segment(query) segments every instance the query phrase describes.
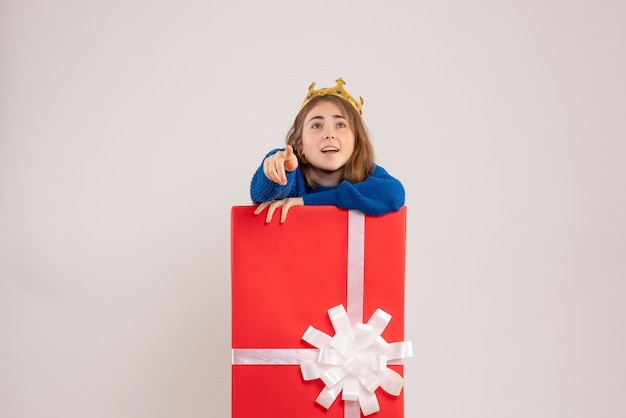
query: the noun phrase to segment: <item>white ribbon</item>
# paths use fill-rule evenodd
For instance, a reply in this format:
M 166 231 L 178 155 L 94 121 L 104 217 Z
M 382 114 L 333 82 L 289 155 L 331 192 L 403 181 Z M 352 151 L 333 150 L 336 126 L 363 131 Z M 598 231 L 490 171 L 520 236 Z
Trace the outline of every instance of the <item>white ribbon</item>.
M 350 321 L 355 324 L 363 321 L 363 301 L 364 279 L 364 254 L 365 232 L 365 215 L 361 212 L 352 210 L 348 212 L 348 250 L 347 291 L 347 308 Z
M 363 324 L 363 272 L 365 225 L 365 214 L 351 210 L 348 214 L 348 247 L 347 312 L 342 304 L 328 310 L 335 333 L 333 337 L 310 326 L 302 337 L 316 349 L 232 349 L 232 364 L 300 364 L 304 380 L 321 379 L 326 385 L 315 401 L 328 409 L 341 393 L 344 401 L 344 418 L 359 418 L 361 410 L 367 416 L 380 410 L 375 391 L 378 387 L 395 396 L 399 395 L 403 386 L 403 377 L 386 366 L 390 364 L 402 364 L 402 359 L 413 356 L 411 341 L 387 343 L 381 336 L 392 316 L 378 308 L 366 324 Z
M 348 314 L 342 304 L 327 310 L 336 335 L 331 336 L 310 326 L 301 338 L 319 350 L 316 362 L 301 363 L 301 372 L 305 380 L 321 379 L 326 384 L 315 401 L 328 410 L 341 392 L 343 401 L 357 401 L 365 417 L 380 410 L 375 390 L 379 387 L 394 396 L 398 396 L 403 386 L 403 376 L 387 367 L 389 361 L 402 359 L 413 355 L 411 342 L 388 343 L 380 336 L 391 319 L 390 315 L 378 308 L 366 324 L 360 323 L 351 326 Z M 358 408 L 356 412 L 358 418 Z

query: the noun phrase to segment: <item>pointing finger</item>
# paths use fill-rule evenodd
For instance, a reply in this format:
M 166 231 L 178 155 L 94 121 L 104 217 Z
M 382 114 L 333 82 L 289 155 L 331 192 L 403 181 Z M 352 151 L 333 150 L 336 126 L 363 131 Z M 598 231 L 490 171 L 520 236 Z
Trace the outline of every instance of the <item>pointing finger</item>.
M 286 145 L 285 152 L 285 160 L 286 160 L 290 159 L 293 155 L 293 147 L 290 145 Z

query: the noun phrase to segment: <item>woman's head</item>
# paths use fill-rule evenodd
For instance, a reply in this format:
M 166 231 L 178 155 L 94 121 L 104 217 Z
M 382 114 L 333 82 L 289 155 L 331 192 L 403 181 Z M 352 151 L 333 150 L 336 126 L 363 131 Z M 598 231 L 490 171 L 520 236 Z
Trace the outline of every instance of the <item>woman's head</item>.
M 318 185 L 317 174 L 321 171 L 325 173 L 336 172 L 339 176 L 339 181 L 345 180 L 351 183 L 357 183 L 363 181 L 372 171 L 374 159 L 374 154 L 369 135 L 360 115 L 354 106 L 344 99 L 334 95 L 324 95 L 314 97 L 305 104 L 297 115 L 291 128 L 288 133 L 286 143 L 292 146 L 298 158 L 301 169 L 310 186 L 314 187 Z

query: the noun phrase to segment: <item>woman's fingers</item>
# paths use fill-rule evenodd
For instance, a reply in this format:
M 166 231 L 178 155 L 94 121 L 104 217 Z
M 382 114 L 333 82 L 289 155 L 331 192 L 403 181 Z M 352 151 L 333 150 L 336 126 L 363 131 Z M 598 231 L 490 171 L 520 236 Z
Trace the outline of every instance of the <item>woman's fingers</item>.
M 255 215 L 259 215 L 265 208 L 269 206 L 271 202 L 263 202 L 259 204 L 258 205 L 254 212 Z
M 293 152 L 293 148 L 289 145 L 287 145 L 285 150 L 276 152 L 265 159 L 263 163 L 263 171 L 268 179 L 276 183 L 283 185 L 287 184 L 286 172 L 294 171 L 298 166 L 298 161 L 296 156 Z
M 277 207 L 281 207 L 280 202 L 282 202 L 282 200 L 278 200 L 270 203 L 268 207 L 268 209 L 265 221 L 267 223 L 271 222 L 271 220 L 273 216 L 273 214 Z
M 303 206 L 304 202 L 302 197 L 296 197 L 292 198 L 288 198 L 267 202 L 260 203 L 253 213 L 258 216 L 266 207 L 268 210 L 266 216 L 265 222 L 270 223 L 277 208 L 282 208 L 281 210 L 280 223 L 285 222 L 288 212 L 291 207 L 298 206 Z
M 267 178 L 272 181 L 276 183 L 284 185 L 287 183 L 285 169 L 285 151 L 278 151 L 265 159 L 264 164 L 264 172 Z
M 298 161 L 296 155 L 293 153 L 293 149 L 291 145 L 286 145 L 285 155 L 286 153 L 285 158 L 283 166 L 285 170 L 290 172 L 295 170 L 298 166 Z

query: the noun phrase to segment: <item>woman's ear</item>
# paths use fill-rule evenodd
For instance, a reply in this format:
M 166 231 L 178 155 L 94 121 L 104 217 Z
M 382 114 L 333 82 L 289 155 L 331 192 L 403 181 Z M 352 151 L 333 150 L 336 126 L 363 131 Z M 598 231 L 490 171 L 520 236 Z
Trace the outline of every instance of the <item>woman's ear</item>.
M 303 148 L 302 139 L 301 139 L 297 141 L 296 145 L 297 151 L 296 153 L 301 162 L 306 162 L 306 157 L 303 152 Z

